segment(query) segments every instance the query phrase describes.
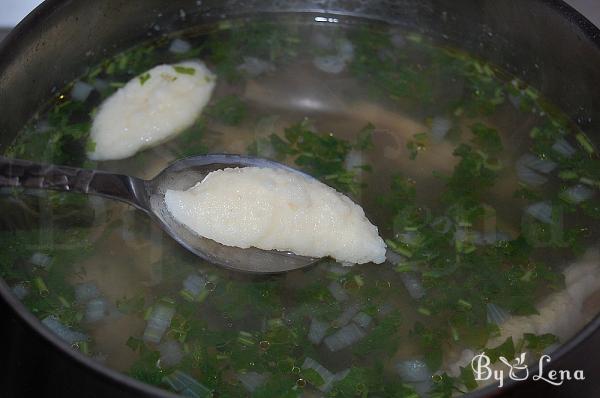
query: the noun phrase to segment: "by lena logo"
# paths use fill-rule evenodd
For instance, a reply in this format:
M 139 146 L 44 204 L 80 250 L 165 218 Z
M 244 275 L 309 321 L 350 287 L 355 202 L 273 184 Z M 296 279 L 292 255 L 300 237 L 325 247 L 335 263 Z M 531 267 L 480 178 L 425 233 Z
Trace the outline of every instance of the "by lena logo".
M 500 362 L 508 369 L 506 373 L 504 369 L 496 367 L 492 370 L 490 358 L 483 352 L 472 358 L 471 365 L 475 380 L 479 381 L 483 381 L 492 379 L 498 381 L 499 387 L 503 387 L 505 377 L 517 381 L 527 380 L 530 376 L 528 365 L 526 363 L 526 353 L 522 353 L 511 361 L 502 356 L 499 357 Z M 568 370 L 551 370 L 544 373 L 544 365 L 552 360 L 549 355 L 542 355 L 539 360 L 538 365 L 538 372 L 532 376 L 532 380 L 537 381 L 543 381 L 556 386 L 561 386 L 565 381 L 572 380 L 585 380 L 583 370 L 576 370 L 572 372 Z

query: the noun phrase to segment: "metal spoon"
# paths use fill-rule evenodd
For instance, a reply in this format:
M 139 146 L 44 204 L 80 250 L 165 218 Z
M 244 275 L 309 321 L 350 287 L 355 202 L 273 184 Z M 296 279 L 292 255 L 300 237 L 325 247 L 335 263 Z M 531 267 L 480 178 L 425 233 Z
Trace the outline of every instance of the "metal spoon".
M 55 190 L 96 195 L 125 202 L 143 211 L 159 224 L 163 230 L 184 247 L 198 256 L 215 264 L 234 270 L 252 273 L 281 273 L 305 267 L 315 263 L 317 259 L 297 255 L 288 252 L 263 250 L 255 248 L 242 249 L 223 245 L 212 240 L 198 236 L 182 225 L 175 221 L 165 205 L 164 196 L 166 190 L 187 190 L 203 179 L 209 172 L 230 167 L 246 167 L 250 166 L 278 168 L 299 173 L 301 172 L 279 163 L 260 158 L 223 154 L 212 154 L 182 159 L 171 164 L 151 180 L 144 180 L 129 176 L 66 166 L 48 165 L 22 160 L 0 157 L 0 187 L 18 187 Z

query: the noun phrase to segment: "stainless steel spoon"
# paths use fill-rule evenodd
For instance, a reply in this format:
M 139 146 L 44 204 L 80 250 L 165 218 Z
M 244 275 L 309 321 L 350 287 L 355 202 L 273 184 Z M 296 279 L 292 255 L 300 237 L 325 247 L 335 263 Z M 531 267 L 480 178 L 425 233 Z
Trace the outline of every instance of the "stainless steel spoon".
M 164 197 L 166 190 L 187 190 L 203 179 L 209 172 L 230 167 L 246 167 L 250 166 L 286 169 L 297 173 L 301 172 L 279 163 L 260 158 L 223 154 L 212 154 L 182 159 L 171 164 L 151 180 L 144 180 L 129 176 L 65 166 L 48 165 L 22 160 L 0 157 L 0 187 L 18 187 L 55 190 L 96 195 L 125 202 L 143 211 L 160 225 L 162 229 L 189 251 L 210 262 L 234 270 L 255 273 L 281 273 L 309 266 L 317 261 L 316 259 L 279 251 L 270 251 L 253 248 L 244 249 L 226 246 L 209 239 L 198 236 L 182 225 L 175 221 L 166 207 Z

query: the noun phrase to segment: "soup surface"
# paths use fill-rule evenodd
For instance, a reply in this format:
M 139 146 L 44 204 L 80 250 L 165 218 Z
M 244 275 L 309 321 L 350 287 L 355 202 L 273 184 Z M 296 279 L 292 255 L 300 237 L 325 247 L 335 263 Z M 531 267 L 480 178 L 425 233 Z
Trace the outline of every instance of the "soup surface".
M 469 363 L 476 353 L 486 350 L 493 362 L 527 353 L 527 362 L 565 342 L 590 320 L 600 309 L 600 257 L 597 251 L 600 173 L 600 161 L 591 141 L 525 83 L 504 74 L 495 67 L 456 50 L 439 46 L 421 35 L 355 20 L 350 25 L 309 22 L 297 19 L 234 21 L 141 45 L 91 68 L 83 77 L 62 89 L 20 134 L 6 155 L 60 164 L 91 167 L 150 179 L 175 159 L 207 153 L 250 154 L 277 160 L 307 172 L 360 204 L 388 244 L 387 262 L 346 267 L 326 258 L 310 269 L 263 277 L 228 272 L 195 257 L 176 244 L 138 210 L 99 197 L 3 188 L 0 197 L 0 273 L 27 307 L 73 348 L 134 378 L 186 396 L 335 397 L 449 396 L 470 391 L 487 382 L 475 380 Z M 100 103 L 125 84 L 158 64 L 200 59 L 218 77 L 211 101 L 194 125 L 175 138 L 124 160 L 93 162 L 85 155 L 95 148 L 89 137 L 91 121 Z

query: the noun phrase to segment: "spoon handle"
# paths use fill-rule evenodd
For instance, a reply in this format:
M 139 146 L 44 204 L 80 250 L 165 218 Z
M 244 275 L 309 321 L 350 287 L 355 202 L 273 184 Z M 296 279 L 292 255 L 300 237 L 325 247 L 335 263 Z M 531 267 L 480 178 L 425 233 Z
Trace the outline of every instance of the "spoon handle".
M 0 157 L 0 187 L 17 187 L 63 191 L 97 195 L 125 202 L 145 211 L 148 209 L 146 186 L 146 181 L 132 177 L 95 170 L 91 170 L 67 166 L 49 165 L 23 160 Z

